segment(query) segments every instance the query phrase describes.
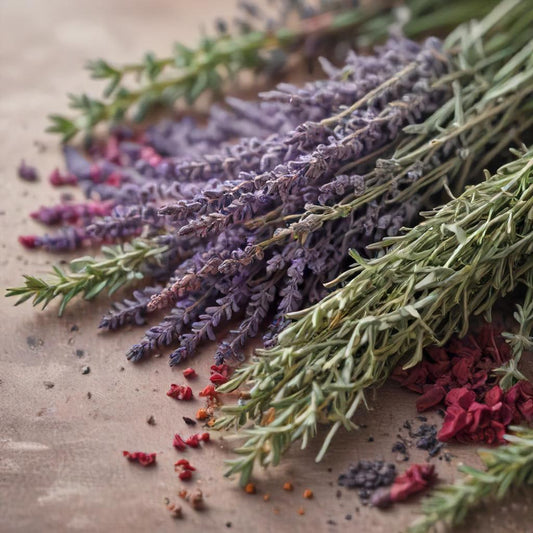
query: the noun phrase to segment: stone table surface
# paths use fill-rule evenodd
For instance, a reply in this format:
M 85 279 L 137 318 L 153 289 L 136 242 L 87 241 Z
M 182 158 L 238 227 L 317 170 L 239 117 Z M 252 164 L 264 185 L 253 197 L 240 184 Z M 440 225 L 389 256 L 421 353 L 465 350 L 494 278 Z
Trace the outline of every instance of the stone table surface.
M 165 496 L 174 501 L 181 486 L 172 467 L 178 455 L 171 445 L 173 433 L 190 433 L 181 416 L 193 416 L 200 403 L 181 404 L 164 396 L 169 384 L 181 378 L 179 371 L 168 368 L 165 356 L 134 365 L 125 360 L 124 353 L 143 333 L 133 328 L 115 335 L 97 332 L 98 319 L 110 302 L 76 303 L 58 320 L 53 307 L 41 313 L 27 305 L 13 308 L 13 301 L 0 298 L 0 530 L 5 532 L 112 531 L 292 531 L 324 531 L 399 532 L 414 519 L 420 499 L 383 512 L 361 506 L 355 493 L 337 489 L 336 477 L 351 462 L 362 458 L 396 460 L 390 449 L 404 421 L 415 419 L 414 396 L 391 383 L 370 398 L 371 411 L 360 412 L 355 418 L 364 428 L 351 434 L 341 432 L 322 463 L 314 464 L 318 443 L 303 451 L 293 450 L 280 467 L 257 476 L 258 495 L 245 495 L 236 484 L 223 478 L 223 460 L 231 457 L 228 443 L 215 441 L 202 451 L 190 450 L 186 455 L 198 468 L 195 485 L 204 491 L 207 507 L 201 514 L 184 505 L 184 520 L 173 521 L 163 505 Z M 88 58 L 105 57 L 119 62 L 136 60 L 148 49 L 163 55 L 175 39 L 193 44 L 201 29 L 218 15 L 231 13 L 235 6 L 230 0 L 1 0 L 0 5 L 0 228 L 0 289 L 20 284 L 22 273 L 44 274 L 56 259 L 45 253 L 27 253 L 17 244 L 16 235 L 39 231 L 27 214 L 37 206 L 56 203 L 59 195 L 43 178 L 62 161 L 57 138 L 44 133 L 47 113 L 66 111 L 66 93 L 97 92 L 101 87 L 80 68 Z M 486 508 L 470 518 L 464 531 L 524 532 L 533 530 L 526 497 L 518 497 L 511 503 Z M 434 460 L 441 480 L 452 480 L 459 461 L 478 464 L 473 447 L 449 446 L 452 462 Z M 157 467 L 144 469 L 128 464 L 121 454 L 124 449 L 158 452 Z M 35 185 L 18 180 L 15 168 L 23 157 L 41 170 L 42 180 Z M 195 391 L 206 384 L 213 348 L 208 345 L 193 363 L 200 375 Z M 296 489 L 291 493 L 282 491 L 282 483 L 290 480 Z M 302 499 L 305 487 L 314 490 L 314 500 Z M 426 453 L 412 450 L 412 460 L 423 461 Z M 90 374 L 81 374 L 82 366 L 90 366 Z M 270 502 L 263 501 L 262 493 L 271 493 Z M 145 422 L 153 414 L 155 426 Z

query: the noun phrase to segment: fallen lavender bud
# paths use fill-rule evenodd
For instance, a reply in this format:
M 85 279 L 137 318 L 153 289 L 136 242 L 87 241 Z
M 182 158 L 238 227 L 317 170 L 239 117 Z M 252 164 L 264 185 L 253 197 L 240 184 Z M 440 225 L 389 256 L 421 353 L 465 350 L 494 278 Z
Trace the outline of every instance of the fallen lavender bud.
M 22 160 L 18 168 L 18 174 L 19 178 L 25 181 L 30 182 L 36 182 L 39 178 L 38 173 L 35 167 L 26 164 L 24 160 Z

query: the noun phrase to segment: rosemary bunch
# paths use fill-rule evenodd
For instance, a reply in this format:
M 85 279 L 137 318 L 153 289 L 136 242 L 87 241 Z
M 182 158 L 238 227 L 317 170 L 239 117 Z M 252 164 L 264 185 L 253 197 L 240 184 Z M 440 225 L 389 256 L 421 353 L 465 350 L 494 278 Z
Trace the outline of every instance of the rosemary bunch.
M 513 434 L 508 434 L 504 436 L 508 444 L 491 450 L 482 450 L 478 452 L 487 470 L 481 470 L 462 465 L 458 469 L 467 476 L 453 485 L 445 486 L 436 490 L 435 494 L 428 500 L 424 502 L 422 507 L 424 516 L 409 528 L 409 533 L 425 533 L 440 522 L 451 527 L 463 522 L 468 512 L 480 504 L 486 502 L 490 499 L 499 500 L 505 497 L 514 489 L 524 486 L 533 486 L 533 429 L 522 427 L 509 427 Z
M 160 244 L 155 240 L 150 241 L 137 239 L 130 243 L 114 247 L 104 246 L 101 251 L 105 259 L 99 260 L 89 256 L 74 259 L 69 264 L 69 272 L 65 272 L 57 266 L 53 266 L 53 278 L 48 280 L 24 274 L 25 284 L 20 287 L 7 289 L 7 296 L 19 296 L 16 306 L 33 297 L 33 306 L 43 303 L 43 310 L 54 298 L 61 297 L 58 313 L 61 316 L 67 304 L 76 296 L 80 294 L 87 300 L 94 298 L 105 289 L 111 295 L 121 287 L 144 277 L 144 270 L 149 265 L 153 265 L 161 262 L 168 247 Z
M 300 18 L 294 27 L 288 26 L 286 8 L 280 22 L 275 22 L 262 16 L 258 8 L 245 2 L 245 10 L 251 19 L 238 24 L 240 32 L 228 32 L 225 23 L 219 35 L 203 37 L 196 48 L 190 48 L 180 43 L 175 44 L 173 56 L 158 58 L 148 52 L 140 63 L 115 66 L 102 59 L 89 62 L 87 67 L 93 78 L 107 81 L 102 100 L 85 95 L 70 95 L 70 107 L 78 113 L 77 117 L 71 118 L 58 114 L 50 115 L 51 124 L 47 131 L 61 134 L 64 143 L 81 131 L 88 133 L 99 123 L 108 121 L 117 122 L 129 117 L 136 121 L 142 120 L 154 105 L 172 106 L 182 98 L 190 106 L 203 92 L 219 93 L 227 81 L 233 79 L 241 72 L 252 71 L 256 74 L 268 74 L 281 69 L 287 62 L 289 57 L 310 60 L 328 51 L 317 43 L 335 45 L 344 40 L 351 46 L 359 44 L 369 45 L 385 37 L 391 24 L 395 22 L 396 16 L 386 2 L 370 7 L 347 7 L 345 2 L 330 0 L 322 3 L 322 10 L 303 9 L 300 2 L 294 3 L 298 8 Z M 496 4 L 496 0 L 451 0 L 444 6 L 436 0 L 408 0 L 409 19 L 404 21 L 404 33 L 411 37 L 455 25 L 472 17 L 485 15 Z M 133 75 L 138 82 L 133 86 L 124 82 Z M 266 27 L 257 26 L 265 18 Z
M 464 193 L 443 206 L 425 214 L 425 220 L 402 236 L 388 238 L 370 247 L 384 252 L 382 256 L 366 261 L 353 251 L 356 265 L 339 278 L 347 283 L 309 309 L 290 315 L 296 320 L 279 335 L 278 347 L 259 351 L 260 356 L 251 363 L 237 370 L 234 378 L 219 389 L 225 393 L 246 385 L 250 387 L 249 398 L 244 405 L 225 407 L 226 416 L 217 419 L 216 428 L 240 427 L 251 419 L 255 424 L 240 430 L 239 435 L 248 439 L 237 451 L 242 457 L 231 462 L 227 475 L 239 472 L 243 483 L 248 479 L 256 462 L 264 466 L 278 464 L 282 454 L 295 440 L 301 440 L 302 449 L 316 435 L 319 422 L 332 425 L 316 460 L 322 458 L 337 430 L 342 426 L 348 429 L 356 427 L 350 419 L 363 402 L 366 389 L 381 384 L 400 361 L 408 368 L 421 360 L 423 348 L 430 344 L 444 344 L 455 331 L 466 335 L 470 315 L 489 314 L 496 300 L 511 291 L 533 267 L 533 150 L 529 150 L 482 182 L 466 189 Z

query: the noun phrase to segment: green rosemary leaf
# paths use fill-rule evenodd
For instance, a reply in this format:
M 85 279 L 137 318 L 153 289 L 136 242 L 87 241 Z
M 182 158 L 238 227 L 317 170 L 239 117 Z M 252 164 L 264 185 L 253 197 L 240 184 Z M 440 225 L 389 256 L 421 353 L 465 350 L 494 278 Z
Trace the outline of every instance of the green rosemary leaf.
M 70 272 L 65 272 L 56 266 L 51 267 L 53 271 L 51 281 L 45 281 L 32 276 L 24 275 L 24 286 L 7 289 L 6 297 L 20 296 L 17 305 L 32 297 L 34 306 L 43 303 L 43 309 L 53 300 L 57 297 L 62 297 L 58 312 L 60 317 L 69 302 L 78 294 L 83 294 L 84 298 L 89 300 L 95 297 L 107 288 L 109 292 L 114 292 L 120 287 L 143 277 L 143 271 L 147 265 L 155 264 L 164 257 L 167 247 L 158 245 L 157 239 L 148 242 L 138 239 L 127 245 L 114 247 L 102 247 L 105 260 L 98 260 L 87 256 L 73 260 L 70 265 Z
M 59 133 L 62 137 L 62 142 L 67 142 L 75 136 L 79 132 L 79 128 L 74 121 L 70 119 L 57 114 L 53 114 L 48 116 L 48 117 L 51 122 L 50 126 L 46 128 L 46 131 L 50 133 Z
M 108 284 L 108 280 L 104 278 L 104 280 L 100 282 L 93 286 L 91 290 L 87 291 L 85 295 L 85 299 L 89 300 L 93 298 L 99 294 Z
M 26 293 L 20 298 L 16 301 L 15 306 L 17 306 L 23 303 L 33 296 L 32 295 L 31 293 Z
M 504 391 L 512 386 L 518 381 L 527 379 L 518 367 L 524 351 L 531 351 L 533 348 L 533 273 L 528 273 L 525 277 L 524 282 L 525 286 L 524 299 L 522 305 L 516 304 L 517 311 L 512 315 L 518 324 L 518 332 L 514 333 L 510 332 L 505 332 L 502 334 L 511 347 L 512 353 L 511 359 L 506 363 L 493 371 L 496 375 L 500 375 L 500 385 Z M 531 219 L 528 214 L 528 219 Z
M 75 296 L 76 296 L 77 292 L 79 292 L 74 287 L 71 291 L 64 295 L 61 301 L 58 311 L 58 316 L 62 316 L 65 309 L 69 301 Z
M 479 450 L 479 455 L 485 466 L 486 470 L 481 470 L 466 466 L 458 468 L 467 476 L 453 484 L 438 488 L 432 496 L 422 504 L 423 517 L 413 524 L 409 529 L 409 533 L 426 533 L 439 524 L 453 527 L 463 522 L 469 512 L 480 504 L 485 503 L 489 499 L 499 500 L 507 496 L 513 489 L 526 485 L 533 485 L 533 429 L 521 427 L 511 427 L 512 434 L 504 435 L 509 444 L 490 450 Z

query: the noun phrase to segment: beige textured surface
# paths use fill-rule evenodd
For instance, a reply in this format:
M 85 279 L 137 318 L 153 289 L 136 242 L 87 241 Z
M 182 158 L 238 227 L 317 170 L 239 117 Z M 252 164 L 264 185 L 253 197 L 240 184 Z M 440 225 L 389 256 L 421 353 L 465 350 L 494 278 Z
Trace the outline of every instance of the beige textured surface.
M 221 443 L 212 443 L 202 451 L 190 450 L 184 455 L 198 468 L 198 484 L 206 494 L 207 510 L 199 514 L 184 505 L 185 519 L 174 523 L 163 507 L 163 497 L 175 498 L 180 486 L 172 466 L 178 455 L 171 445 L 173 432 L 189 433 L 181 417 L 194 414 L 200 402 L 184 405 L 164 396 L 170 382 L 181 381 L 181 374 L 170 370 L 164 357 L 133 366 L 123 359 L 125 350 L 143 334 L 134 329 L 113 336 L 97 332 L 98 319 L 107 302 L 73 305 L 61 321 L 52 309 L 42 314 L 27 306 L 12 308 L 12 301 L 0 298 L 1 345 L 0 350 L 0 530 L 13 532 L 98 531 L 223 531 L 231 521 L 231 531 L 346 531 L 398 532 L 413 518 L 417 502 L 385 512 L 361 508 L 355 494 L 344 491 L 337 499 L 335 478 L 349 462 L 361 458 L 394 458 L 389 450 L 404 419 L 414 417 L 414 396 L 391 385 L 382 390 L 370 413 L 362 413 L 357 420 L 369 426 L 357 434 L 341 434 L 320 466 L 313 463 L 316 446 L 305 452 L 293 451 L 283 466 L 258 478 L 259 495 L 247 497 L 232 482 L 222 479 L 222 460 L 230 456 Z M 16 235 L 38 229 L 26 216 L 34 206 L 56 202 L 59 195 L 42 180 L 39 184 L 24 184 L 15 177 L 15 167 L 23 156 L 45 175 L 62 161 L 55 138 L 43 133 L 47 112 L 65 110 L 65 93 L 99 89 L 80 68 L 85 60 L 100 56 L 121 61 L 137 59 L 147 48 L 163 54 L 175 38 L 192 43 L 202 22 L 232 9 L 233 2 L 224 0 L 170 1 L 156 0 L 0 0 L 0 134 L 1 223 L 0 288 L 19 284 L 22 272 L 45 273 L 53 259 L 45 253 L 26 253 L 17 245 Z M 469 531 L 531 531 L 524 497 L 501 513 L 491 510 L 470 521 Z M 158 465 L 151 470 L 128 464 L 121 454 L 122 449 L 158 452 Z M 474 464 L 473 449 L 449 448 L 456 456 L 451 466 L 436 460 L 440 477 L 450 479 L 458 460 L 466 458 Z M 212 352 L 208 346 L 194 364 L 201 376 L 194 390 L 204 386 Z M 308 502 L 301 497 L 304 487 L 313 489 L 316 498 Z M 282 492 L 281 484 L 288 479 L 296 485 L 293 493 Z M 145 422 L 150 414 L 157 419 L 154 427 Z M 91 374 L 81 375 L 83 365 L 90 365 Z M 267 504 L 262 499 L 264 491 L 272 495 Z M 49 390 L 42 382 L 51 381 L 56 385 Z M 85 351 L 83 358 L 75 355 L 76 348 Z M 305 516 L 296 514 L 299 507 L 304 506 Z M 70 331 L 75 323 L 80 331 Z M 413 454 L 422 461 L 424 454 Z

